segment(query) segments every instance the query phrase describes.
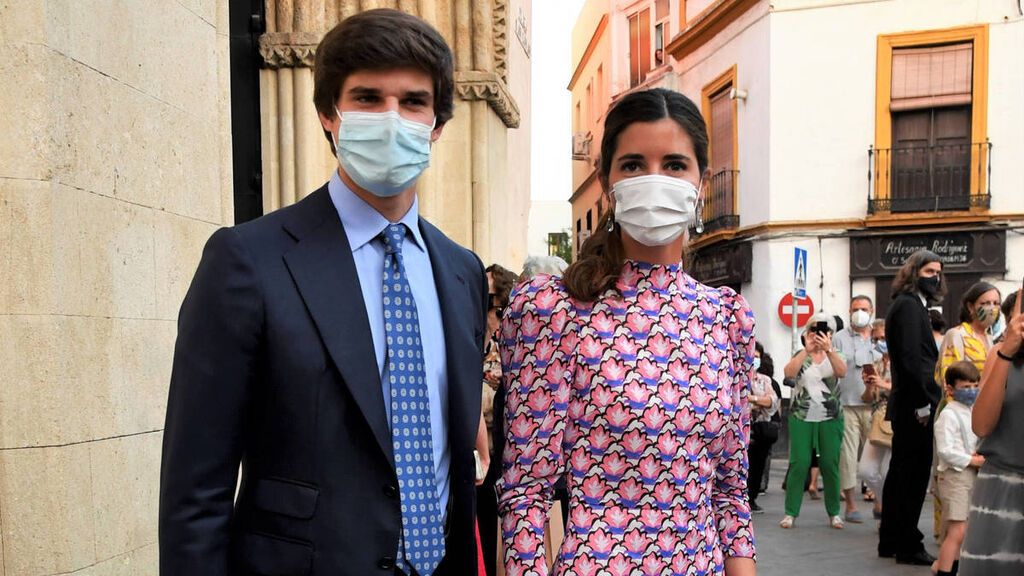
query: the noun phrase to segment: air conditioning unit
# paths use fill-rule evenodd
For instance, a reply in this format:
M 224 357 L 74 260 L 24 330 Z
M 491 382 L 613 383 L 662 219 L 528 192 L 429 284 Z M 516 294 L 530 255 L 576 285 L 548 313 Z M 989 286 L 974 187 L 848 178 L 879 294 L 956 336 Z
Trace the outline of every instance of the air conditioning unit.
M 587 161 L 590 159 L 590 151 L 592 139 L 592 135 L 588 133 L 578 132 L 573 134 L 572 149 L 572 160 Z

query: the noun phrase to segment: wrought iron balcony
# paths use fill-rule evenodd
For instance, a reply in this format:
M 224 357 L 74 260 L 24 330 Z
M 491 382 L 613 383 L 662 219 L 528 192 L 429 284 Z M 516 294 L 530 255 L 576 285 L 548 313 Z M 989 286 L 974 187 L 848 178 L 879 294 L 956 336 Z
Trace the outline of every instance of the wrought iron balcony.
M 735 229 L 739 227 L 740 220 L 736 204 L 736 196 L 739 170 L 721 170 L 712 176 L 708 187 L 705 192 L 703 211 L 704 232 L 700 235 L 706 235 L 723 230 Z
M 912 146 L 887 149 L 869 148 L 868 191 L 868 214 L 887 213 L 958 211 L 989 207 L 991 196 L 991 142 Z

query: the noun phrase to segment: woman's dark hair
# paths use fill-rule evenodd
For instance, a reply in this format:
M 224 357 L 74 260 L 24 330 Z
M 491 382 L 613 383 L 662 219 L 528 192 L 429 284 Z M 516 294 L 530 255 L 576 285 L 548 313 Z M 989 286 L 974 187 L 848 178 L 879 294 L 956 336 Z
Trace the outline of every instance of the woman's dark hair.
M 441 125 L 452 118 L 454 103 L 453 55 L 448 45 L 438 31 L 425 21 L 415 16 L 393 9 L 373 9 L 349 17 L 327 32 L 317 47 L 314 64 L 314 104 L 319 113 L 329 118 L 336 116 L 335 106 L 346 78 L 354 72 L 366 70 L 378 71 L 406 67 L 418 69 L 430 75 L 433 79 L 434 107 L 437 125 Z M 333 137 L 325 131 L 329 142 Z
M 917 280 L 921 269 L 925 266 L 934 262 L 942 263 L 938 255 L 931 251 L 922 249 L 911 254 L 903 265 L 898 271 L 892 283 L 891 297 L 894 299 L 901 294 L 914 294 L 918 292 Z M 941 302 L 946 295 L 947 287 L 944 273 L 939 275 L 940 283 L 932 301 L 936 303 Z
M 494 304 L 498 307 L 504 308 L 508 306 L 511 292 L 515 284 L 517 278 L 515 274 L 501 266 L 497 264 L 492 264 L 486 268 L 485 272 L 491 274 L 494 291 Z
M 1011 292 L 1004 300 L 1001 305 L 1001 311 L 1006 322 L 1009 322 L 1013 316 L 1014 309 L 1018 291 Z
M 620 136 L 630 125 L 640 122 L 654 122 L 668 118 L 672 119 L 685 131 L 692 141 L 699 171 L 702 175 L 708 167 L 708 136 L 705 122 L 697 106 L 687 97 L 677 92 L 661 88 L 629 93 L 611 108 L 605 121 L 598 168 L 598 177 L 604 190 L 609 190 L 608 179 Z M 563 280 L 568 293 L 574 298 L 584 301 L 593 301 L 602 293 L 614 286 L 625 261 L 620 228 L 616 224 L 612 232 L 607 231 L 613 216 L 610 208 L 598 221 L 596 228 L 584 243 L 575 262 L 566 269 Z
M 961 304 L 960 308 L 959 317 L 961 323 L 973 321 L 972 315 L 968 306 L 975 304 L 980 297 L 985 293 L 994 290 L 1001 297 L 999 290 L 993 285 L 987 282 L 979 281 L 971 286 L 964 294 L 961 300 Z
M 942 313 L 934 309 L 929 309 L 928 313 L 932 331 L 944 334 L 947 329 L 947 323 Z
M 772 357 L 764 349 L 761 343 L 755 340 L 755 349 L 760 354 L 761 360 L 760 365 L 757 372 L 773 378 L 774 376 L 774 363 Z

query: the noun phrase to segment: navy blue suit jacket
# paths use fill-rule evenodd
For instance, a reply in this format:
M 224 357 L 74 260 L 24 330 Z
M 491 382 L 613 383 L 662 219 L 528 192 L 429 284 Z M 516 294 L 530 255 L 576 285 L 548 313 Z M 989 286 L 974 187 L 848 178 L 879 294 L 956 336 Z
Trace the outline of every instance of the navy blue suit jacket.
M 390 435 L 368 320 L 349 243 L 325 186 L 297 204 L 236 227 L 218 230 L 208 242 L 180 313 L 163 444 L 159 521 L 160 563 L 163 576 L 232 575 L 393 575 L 401 524 L 400 505 Z M 483 349 L 488 288 L 481 261 L 421 218 L 420 227 L 429 252 L 442 312 L 447 350 L 451 483 L 445 558 L 437 574 L 476 574 L 474 462 L 472 454 L 480 415 Z

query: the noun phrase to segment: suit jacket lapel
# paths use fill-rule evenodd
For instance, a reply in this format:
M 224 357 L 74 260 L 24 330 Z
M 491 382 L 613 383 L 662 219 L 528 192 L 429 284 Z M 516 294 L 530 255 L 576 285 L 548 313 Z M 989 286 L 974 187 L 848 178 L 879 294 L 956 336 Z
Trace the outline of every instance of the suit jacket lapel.
M 435 227 L 421 219 L 420 229 L 428 249 L 441 311 L 442 321 L 445 337 L 450 416 L 449 421 L 450 441 L 453 447 L 452 463 L 460 461 L 455 450 L 471 450 L 476 434 L 476 426 L 480 408 L 479 395 L 474 403 L 470 392 L 475 389 L 479 391 L 481 384 L 482 359 L 474 351 L 478 350 L 478 344 L 473 338 L 482 339 L 482 334 L 475 335 L 473 319 L 465 313 L 473 308 L 469 299 L 478 297 L 476 289 L 467 285 L 467 279 L 454 267 L 451 243 Z
M 307 209 L 299 212 L 296 219 L 284 225 L 298 242 L 283 258 L 331 357 L 368 423 L 378 443 L 392 466 L 394 461 L 382 390 L 370 328 L 356 268 L 346 234 L 325 186 L 306 199 Z

